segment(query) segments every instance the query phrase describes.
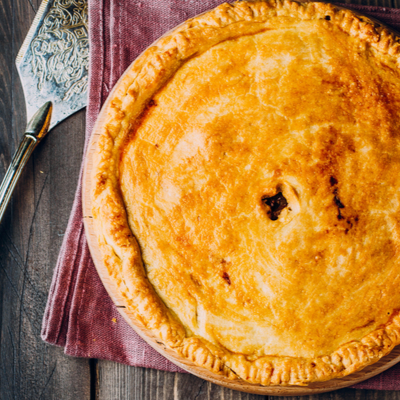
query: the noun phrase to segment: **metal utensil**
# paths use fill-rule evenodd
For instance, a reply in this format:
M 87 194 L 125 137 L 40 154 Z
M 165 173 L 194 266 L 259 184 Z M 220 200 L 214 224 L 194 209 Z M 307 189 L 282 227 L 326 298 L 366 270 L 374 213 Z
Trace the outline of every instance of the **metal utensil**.
M 31 27 L 16 58 L 16 64 L 24 91 L 27 115 L 29 121 L 25 134 L 0 187 L 0 221 L 22 170 L 36 146 L 49 130 L 69 116 L 87 105 L 87 94 L 89 51 L 87 11 L 87 0 L 43 0 Z
M 38 110 L 29 123 L 23 138 L 17 150 L 7 171 L 0 187 L 0 222 L 2 218 L 17 182 L 26 163 L 35 148 L 47 133 L 50 125 L 52 110 L 52 102 L 47 102 Z

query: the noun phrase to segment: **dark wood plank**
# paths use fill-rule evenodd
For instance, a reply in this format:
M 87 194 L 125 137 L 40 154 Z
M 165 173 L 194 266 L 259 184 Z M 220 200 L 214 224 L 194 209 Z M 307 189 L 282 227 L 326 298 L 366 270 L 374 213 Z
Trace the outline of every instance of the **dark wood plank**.
M 71 358 L 64 355 L 62 349 L 46 345 L 40 338 L 41 323 L 54 268 L 74 196 L 82 154 L 84 134 L 84 112 L 81 112 L 52 131 L 35 151 L 22 176 L 0 229 L 0 332 L 1 337 L 0 352 L 0 399 L 90 399 L 90 372 L 88 360 Z M 25 110 L 23 94 L 14 62 L 16 55 L 40 4 L 40 0 L 1 0 L 0 5 L 0 176 L 1 179 L 20 140 L 26 124 Z
M 102 400 L 127 399 L 144 400 L 216 400 L 222 399 L 227 400 L 265 400 L 266 396 L 261 396 L 239 392 L 235 391 L 215 385 L 189 374 L 172 373 L 159 371 L 150 369 L 136 368 L 114 363 L 109 361 L 99 361 L 98 364 L 99 377 L 98 382 L 98 398 Z
M 148 369 L 131 367 L 107 361 L 99 360 L 97 364 L 98 374 L 96 399 L 107 400 L 121 399 L 138 400 L 292 400 L 296 398 L 304 400 L 365 400 L 400 400 L 400 391 L 386 391 L 366 390 L 344 389 L 333 392 L 311 396 L 293 397 L 262 396 L 238 392 L 212 384 L 189 374 L 170 373 Z

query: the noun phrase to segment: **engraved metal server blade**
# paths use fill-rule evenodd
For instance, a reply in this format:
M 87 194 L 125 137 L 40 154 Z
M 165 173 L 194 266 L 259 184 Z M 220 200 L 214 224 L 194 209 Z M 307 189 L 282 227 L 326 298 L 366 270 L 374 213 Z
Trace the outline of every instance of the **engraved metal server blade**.
M 89 63 L 89 44 L 88 31 L 87 0 L 43 0 L 32 25 L 16 59 L 16 64 L 24 91 L 28 121 L 45 102 L 52 101 L 53 107 L 50 129 L 69 116 L 86 106 L 87 102 L 88 69 Z
M 29 121 L 21 142 L 0 185 L 0 223 L 4 214 L 14 189 L 25 165 L 35 148 L 51 128 L 75 112 L 86 106 L 87 98 L 89 52 L 87 9 L 87 0 L 43 0 L 33 23 L 16 59 L 16 64 L 21 80 L 24 92 L 28 121 Z

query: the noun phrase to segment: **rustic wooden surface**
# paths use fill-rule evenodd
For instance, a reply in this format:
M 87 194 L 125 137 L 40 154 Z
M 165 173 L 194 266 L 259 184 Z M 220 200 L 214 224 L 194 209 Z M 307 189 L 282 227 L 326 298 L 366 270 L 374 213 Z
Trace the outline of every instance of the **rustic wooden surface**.
M 170 373 L 140 368 L 135 368 L 107 361 L 72 358 L 64 355 L 62 349 L 44 344 L 40 338 L 40 327 L 53 270 L 66 226 L 74 195 L 82 156 L 85 122 L 85 113 L 81 111 L 54 129 L 35 152 L 23 174 L 0 228 L 0 400 L 40 399 L 107 400 L 131 399 L 136 400 L 255 400 L 278 399 L 277 397 L 246 394 L 219 387 L 190 375 Z M 26 121 L 23 94 L 14 62 L 17 53 L 40 4 L 40 0 L 0 0 L 0 179 L 2 178 L 24 130 Z M 343 399 L 400 400 L 400 392 L 344 389 L 335 392 L 305 397 L 311 400 L 327 399 L 338 400 Z M 400 8 L 400 0 L 351 0 L 355 3 Z

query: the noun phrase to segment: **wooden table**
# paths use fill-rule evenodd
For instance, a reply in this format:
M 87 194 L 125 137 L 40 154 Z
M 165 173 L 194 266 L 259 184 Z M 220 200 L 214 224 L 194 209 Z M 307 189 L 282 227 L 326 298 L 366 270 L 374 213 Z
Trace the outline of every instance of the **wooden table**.
M 148 369 L 130 367 L 109 361 L 81 359 L 64 356 L 63 349 L 45 344 L 40 337 L 41 322 L 56 260 L 66 227 L 76 188 L 82 156 L 85 126 L 85 112 L 81 111 L 55 128 L 35 151 L 24 172 L 0 228 L 0 400 L 40 399 L 75 400 L 116 400 L 123 399 L 146 400 L 203 400 L 231 399 L 261 400 L 268 397 L 235 392 L 212 384 L 190 375 L 164 372 Z M 15 66 L 14 60 L 38 8 L 41 0 L 0 0 L 0 179 L 2 178 L 25 128 L 26 120 L 23 92 Z M 400 400 L 400 391 L 372 391 L 345 389 L 340 391 L 309 397 L 315 399 L 373 399 Z M 400 8 L 400 0 L 354 0 L 349 2 Z

